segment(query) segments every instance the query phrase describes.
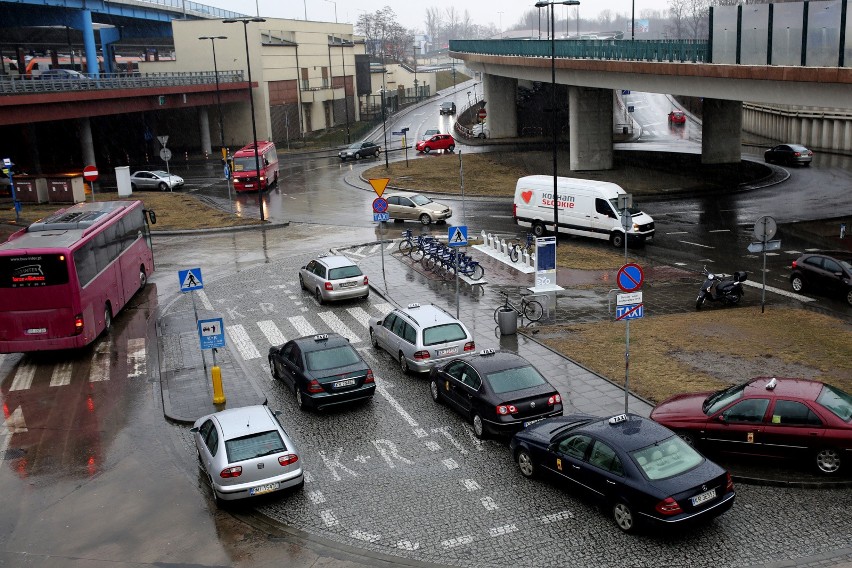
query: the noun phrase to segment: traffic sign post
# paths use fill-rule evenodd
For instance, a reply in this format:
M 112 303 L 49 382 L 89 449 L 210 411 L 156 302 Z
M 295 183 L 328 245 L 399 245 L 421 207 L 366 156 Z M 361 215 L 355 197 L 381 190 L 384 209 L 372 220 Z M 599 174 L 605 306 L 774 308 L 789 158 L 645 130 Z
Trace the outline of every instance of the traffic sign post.
M 221 371 L 216 362 L 216 357 L 217 349 L 225 347 L 224 327 L 222 317 L 197 321 L 197 325 L 201 349 L 211 349 L 213 360 L 213 364 L 211 368 L 211 378 L 213 386 L 213 404 L 221 404 L 226 401 L 222 384 Z
M 487 112 L 485 108 L 481 108 L 478 112 L 477 114 L 477 118 L 478 118 L 480 123 L 484 122 L 487 116 Z
M 468 226 L 462 226 L 452 226 L 448 227 L 448 246 L 453 248 L 454 256 L 453 260 L 456 274 L 456 318 L 459 318 L 460 305 L 459 288 L 460 273 L 459 266 L 459 262 L 458 247 L 468 246 Z
M 89 165 L 84 168 L 83 173 L 84 180 L 88 182 L 90 186 L 92 194 L 92 202 L 96 201 L 95 200 L 95 187 L 94 183 L 98 178 L 98 171 L 96 166 L 92 165 Z
M 617 295 L 616 320 L 626 322 L 625 363 L 624 412 L 628 413 L 629 399 L 629 356 L 630 320 L 644 317 L 644 306 L 642 300 L 642 293 L 640 289 L 644 282 L 644 272 L 638 264 L 632 263 L 627 263 L 620 268 L 617 274 L 617 283 L 619 288 L 626 293 Z M 625 216 L 630 206 L 625 202 L 630 198 L 626 198 L 624 203 L 619 205 L 625 205 L 624 210 Z M 625 196 L 619 196 L 619 201 Z
M 778 243 L 778 249 L 773 249 L 769 248 L 770 239 L 775 236 L 777 229 L 777 222 L 772 216 L 762 216 L 756 222 L 753 229 L 754 236 L 760 243 L 763 256 L 762 284 L 761 303 L 761 313 L 764 313 L 765 309 L 766 275 L 766 252 L 769 250 L 776 250 L 780 249 L 780 241 L 773 241 Z M 752 251 L 752 244 L 747 249 Z
M 381 258 L 382 272 L 385 290 L 387 292 L 387 286 L 384 255 L 384 240 L 385 224 L 389 219 L 389 214 L 387 211 L 388 203 L 382 196 L 390 180 L 389 178 L 373 178 L 368 180 L 371 186 L 377 195 L 379 197 L 373 201 L 373 216 L 374 222 L 380 222 L 379 229 L 381 248 Z
M 617 273 L 617 283 L 620 289 L 625 292 L 634 292 L 640 289 L 644 281 L 644 273 L 641 267 L 634 263 L 629 263 L 622 266 Z
M 170 178 L 170 169 L 169 162 L 172 157 L 172 152 L 166 147 L 169 137 L 168 135 L 157 136 L 158 141 L 162 144 L 162 148 L 159 153 L 160 158 L 165 161 L 167 169 L 167 173 Z M 173 185 L 170 181 L 169 185 L 170 187 L 170 191 L 173 191 Z
M 203 282 L 200 268 L 191 268 L 193 269 L 178 270 L 179 286 L 181 292 L 193 292 L 196 290 L 203 289 Z M 198 326 L 198 314 L 195 299 L 195 294 L 192 293 L 191 296 L 195 321 Z M 207 368 L 205 360 L 202 353 L 202 359 L 204 367 L 205 377 Z
M 14 206 L 16 218 L 16 223 L 20 222 L 21 203 L 17 200 L 16 191 L 13 178 L 13 164 L 9 158 L 4 158 L 2 172 L 9 176 L 11 194 Z

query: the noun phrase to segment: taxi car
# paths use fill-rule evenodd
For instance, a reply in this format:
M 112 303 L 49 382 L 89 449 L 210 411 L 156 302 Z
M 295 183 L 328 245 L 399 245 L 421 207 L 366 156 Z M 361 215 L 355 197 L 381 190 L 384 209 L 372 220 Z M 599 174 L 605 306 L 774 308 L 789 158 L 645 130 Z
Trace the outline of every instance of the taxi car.
M 397 222 L 408 220 L 419 220 L 421 224 L 428 225 L 435 221 L 441 224 L 452 216 L 452 209 L 447 205 L 434 201 L 425 195 L 414 193 L 394 193 L 385 195 L 388 205 L 389 218 Z
M 321 255 L 301 268 L 299 272 L 299 283 L 301 288 L 313 293 L 318 303 L 323 304 L 328 301 L 333 301 L 357 298 L 366 299 L 369 295 L 369 279 L 353 261 L 342 255 Z
M 735 489 L 730 473 L 695 450 L 672 431 L 653 421 L 634 414 L 621 414 L 607 419 L 580 413 L 541 421 L 515 434 L 510 444 L 511 454 L 524 478 L 531 478 L 541 473 L 550 474 L 569 491 L 582 490 L 605 505 L 619 529 L 627 533 L 633 532 L 640 526 L 676 526 L 716 517 L 730 509 L 735 501 Z
M 479 356 L 467 359 L 454 359 L 439 367 L 433 367 L 430 374 L 430 391 L 433 401 L 439 404 L 444 403 L 472 422 L 475 437 L 482 439 L 488 435 L 511 434 L 539 420 L 562 415 L 563 407 L 561 395 L 527 360 L 513 353 L 488 349 L 480 352 Z
M 204 472 L 210 484 L 215 503 L 221 506 L 222 502 L 248 498 L 291 488 L 300 489 L 304 486 L 304 474 L 298 449 L 278 420 L 279 411 L 272 412 L 265 404 L 229 409 L 201 417 L 194 424 L 191 430 L 195 442 L 199 466 Z
M 451 134 L 435 134 L 431 138 L 417 142 L 415 146 L 416 151 L 420 152 L 429 153 L 434 150 L 446 150 L 451 153 L 454 151 L 455 145 L 455 141 Z
M 814 467 L 823 474 L 835 475 L 840 472 L 844 463 L 852 460 L 852 396 L 837 388 L 818 381 L 794 378 L 759 377 L 720 391 L 677 395 L 657 405 L 650 414 L 652 419 L 679 433 L 685 440 L 700 447 L 725 452 L 747 454 L 779 458 L 793 458 L 810 460 Z
M 330 333 L 303 337 L 289 341 L 282 345 L 270 347 L 268 355 L 269 366 L 273 378 L 282 381 L 295 395 L 297 405 L 301 410 L 314 409 L 319 410 L 328 407 L 372 398 L 375 392 L 375 383 L 373 371 L 350 344 L 348 339 L 336 333 Z
M 413 303 L 404 308 L 397 308 L 382 319 L 370 323 L 370 339 L 373 347 L 383 349 L 397 359 L 403 373 L 416 372 L 428 372 L 434 365 L 475 351 L 475 343 L 471 334 L 460 321 L 438 306 Z
M 684 112 L 679 110 L 672 110 L 668 115 L 668 122 L 674 124 L 686 124 L 686 116 Z

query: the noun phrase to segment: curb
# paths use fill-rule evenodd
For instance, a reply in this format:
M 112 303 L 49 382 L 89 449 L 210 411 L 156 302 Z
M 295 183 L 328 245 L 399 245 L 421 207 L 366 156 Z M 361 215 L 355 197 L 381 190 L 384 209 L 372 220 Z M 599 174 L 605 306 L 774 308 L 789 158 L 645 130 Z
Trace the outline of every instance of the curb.
M 169 236 L 192 235 L 236 232 L 254 230 L 265 230 L 285 228 L 291 224 L 288 220 L 282 222 L 248 225 L 238 225 L 229 227 L 198 229 L 172 230 L 158 231 L 151 231 L 152 237 L 163 236 Z

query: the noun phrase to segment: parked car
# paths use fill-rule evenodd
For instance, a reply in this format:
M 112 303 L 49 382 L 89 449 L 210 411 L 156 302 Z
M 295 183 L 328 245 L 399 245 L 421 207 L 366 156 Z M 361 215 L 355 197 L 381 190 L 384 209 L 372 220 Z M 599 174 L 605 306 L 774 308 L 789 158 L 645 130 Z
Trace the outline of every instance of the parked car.
M 73 70 L 58 68 L 53 69 L 49 69 L 41 72 L 36 78 L 43 80 L 52 80 L 56 81 L 63 80 L 85 80 L 89 78 L 80 72 Z
M 490 138 L 490 130 L 486 123 L 476 124 L 472 127 L 471 131 L 473 136 L 481 139 Z
M 366 299 L 369 295 L 369 281 L 358 266 L 344 255 L 332 255 L 330 256 L 320 256 L 301 268 L 299 272 L 299 282 L 301 288 L 313 293 L 320 304 L 331 301 L 359 298 Z
M 475 344 L 472 335 L 460 321 L 438 306 L 413 303 L 404 308 L 397 308 L 382 319 L 370 323 L 370 339 L 373 347 L 383 349 L 397 359 L 403 373 L 416 372 L 428 372 L 433 366 L 475 351 Z
M 421 140 L 427 140 L 429 139 L 433 136 L 437 134 L 441 134 L 440 130 L 438 129 L 427 129 L 423 134 L 421 137 Z
M 345 162 L 349 159 L 353 159 L 357 160 L 365 157 L 372 156 L 377 158 L 380 155 L 381 149 L 375 142 L 366 141 L 353 144 L 338 153 L 340 159 Z
M 541 421 L 515 434 L 510 444 L 510 451 L 523 476 L 529 478 L 544 473 L 554 476 L 562 486 L 572 492 L 580 491 L 598 500 L 610 513 L 617 526 L 624 532 L 632 532 L 641 524 L 669 527 L 713 518 L 729 510 L 735 501 L 735 491 L 730 473 L 692 448 L 670 430 L 650 420 L 634 414 L 623 414 L 607 418 L 576 414 Z
M 817 381 L 804 379 L 760 377 L 719 391 L 677 395 L 657 405 L 650 415 L 652 419 L 679 433 L 688 443 L 717 451 L 809 460 L 823 474 L 837 474 L 845 460 L 852 460 L 852 396 L 835 387 Z
M 423 152 L 428 153 L 434 150 L 446 150 L 453 153 L 455 146 L 455 141 L 451 134 L 437 134 L 426 140 L 417 142 L 415 149 L 419 152 Z
M 668 115 L 668 119 L 669 123 L 676 124 L 686 124 L 686 116 L 684 112 L 679 110 L 672 110 Z
M 808 253 L 801 256 L 792 262 L 790 278 L 791 286 L 794 292 L 813 291 L 828 295 L 835 295 L 843 297 L 848 304 L 852 305 L 852 253 L 839 251 L 829 253 Z
M 794 144 L 780 144 L 764 152 L 765 163 L 781 163 L 789 165 L 798 165 L 809 166 L 812 161 L 813 156 L 813 152 L 802 145 Z
M 375 382 L 372 370 L 346 338 L 336 333 L 330 333 L 299 338 L 269 349 L 268 358 L 271 374 L 274 379 L 283 381 L 288 388 L 294 392 L 298 407 L 303 410 L 310 408 L 319 410 L 328 407 L 372 398 L 375 392 Z
M 224 501 L 242 499 L 292 488 L 299 489 L 304 486 L 304 477 L 298 449 L 278 420 L 279 412 L 273 412 L 265 405 L 256 405 L 225 410 L 201 417 L 194 424 L 191 430 L 195 441 L 199 466 L 205 474 L 210 484 L 215 502 L 219 505 Z
M 396 222 L 407 220 L 418 220 L 424 225 L 428 225 L 435 221 L 442 224 L 453 215 L 450 207 L 444 204 L 436 202 L 421 194 L 395 193 L 385 196 L 388 202 L 388 215 Z
M 135 171 L 130 177 L 132 190 L 155 189 L 163 191 L 178 189 L 184 186 L 185 182 L 182 177 L 160 170 L 152 171 Z
M 441 115 L 456 115 L 456 106 L 454 102 L 443 102 L 440 107 L 440 111 L 439 111 Z
M 516 354 L 488 349 L 480 352 L 479 356 L 467 359 L 454 359 L 439 367 L 433 367 L 430 374 L 430 391 L 433 401 L 439 404 L 444 403 L 472 422 L 474 434 L 481 439 L 489 435 L 512 434 L 542 419 L 563 415 L 562 395 L 539 372 L 531 363 Z

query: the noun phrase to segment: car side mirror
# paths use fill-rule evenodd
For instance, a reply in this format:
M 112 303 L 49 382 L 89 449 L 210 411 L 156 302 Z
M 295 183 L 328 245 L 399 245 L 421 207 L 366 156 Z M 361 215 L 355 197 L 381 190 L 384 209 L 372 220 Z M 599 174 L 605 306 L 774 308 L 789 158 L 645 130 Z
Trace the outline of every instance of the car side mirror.
M 377 326 L 382 326 L 383 324 L 383 320 L 378 320 L 376 323 Z
M 302 266 L 301 269 L 304 269 L 302 270 L 306 269 L 306 266 Z
M 717 419 L 719 422 L 726 423 L 727 421 L 727 419 L 725 415 L 724 414 L 720 414 Z
M 283 414 L 283 411 L 279 410 L 275 410 L 271 412 L 273 413 L 272 414 L 277 417 Z
M 198 427 L 192 427 L 189 432 L 196 433 L 200 430 L 199 429 Z

